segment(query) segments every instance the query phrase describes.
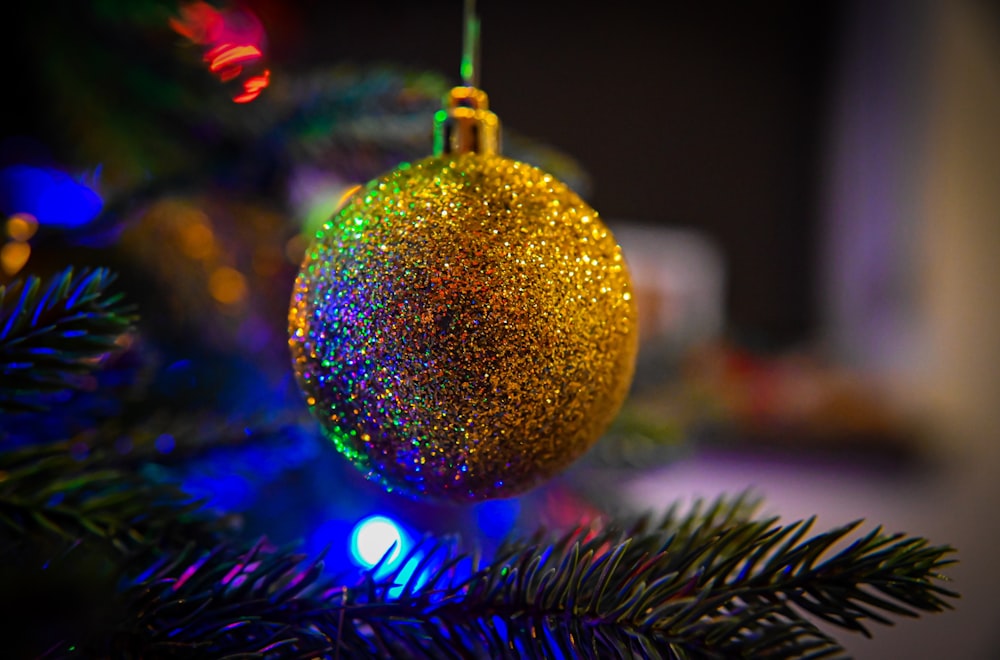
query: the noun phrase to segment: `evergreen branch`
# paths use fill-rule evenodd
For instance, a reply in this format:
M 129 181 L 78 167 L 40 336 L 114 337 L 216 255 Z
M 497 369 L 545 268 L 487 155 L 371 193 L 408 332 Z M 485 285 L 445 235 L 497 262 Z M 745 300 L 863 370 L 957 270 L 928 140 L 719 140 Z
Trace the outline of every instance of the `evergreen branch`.
M 858 527 L 856 523 L 808 538 L 811 520 L 781 526 L 774 519 L 754 520 L 745 517 L 754 504 L 745 498 L 719 501 L 681 516 L 674 510 L 655 523 L 648 516 L 628 524 L 574 529 L 556 538 L 544 532 L 505 545 L 491 562 L 480 567 L 476 558 L 457 551 L 453 543 L 439 540 L 420 543 L 387 574 L 379 564 L 353 585 L 323 576 L 322 562 L 259 545 L 240 552 L 229 548 L 185 552 L 169 562 L 165 557 L 126 593 L 131 620 L 115 623 L 126 636 L 114 638 L 136 656 L 181 654 L 193 650 L 219 657 L 238 654 L 256 657 L 281 656 L 402 657 L 583 657 L 718 658 L 741 657 L 818 658 L 842 653 L 838 644 L 806 617 L 810 614 L 847 629 L 865 631 L 864 620 L 890 624 L 889 615 L 909 616 L 946 609 L 955 594 L 937 584 L 952 548 L 929 546 L 924 539 L 883 535 L 878 528 L 823 560 L 824 556 Z M 99 655 L 111 641 L 97 637 L 90 644 Z
M 249 418 L 232 419 L 222 416 L 192 415 L 193 420 L 181 415 L 174 424 L 161 415 L 141 426 L 126 428 L 113 423 L 77 434 L 73 440 L 17 447 L 0 452 L 0 551 L 22 548 L 36 549 L 38 543 L 80 544 L 95 541 L 127 554 L 143 549 L 181 546 L 194 538 L 213 544 L 218 540 L 214 533 L 238 517 L 234 514 L 222 516 L 201 509 L 204 504 L 175 486 L 181 475 L 163 468 L 172 462 L 189 460 L 212 449 L 281 441 L 287 461 L 289 445 L 306 443 L 306 438 L 293 436 L 301 415 L 265 416 L 265 421 L 251 427 Z M 157 438 L 170 431 L 176 434 L 176 446 L 167 454 L 158 449 Z M 292 468 L 280 462 L 275 466 Z
M 226 414 L 208 410 L 185 411 L 182 415 L 171 409 L 155 409 L 143 412 L 143 419 L 124 425 L 120 418 L 94 428 L 87 433 L 86 442 L 89 447 L 112 447 L 119 438 L 129 438 L 129 451 L 103 455 L 108 464 L 118 468 L 136 468 L 152 462 L 158 465 L 185 464 L 209 452 L 223 448 L 241 448 L 249 445 L 280 442 L 285 447 L 293 445 L 297 437 L 312 429 L 314 420 L 305 410 L 270 409 L 254 414 Z M 156 442 L 165 436 L 170 438 L 169 452 Z
M 44 286 L 39 278 L 32 276 L 0 288 L 0 382 L 0 412 L 40 409 L 39 396 L 73 387 L 76 383 L 73 377 L 96 369 L 102 357 L 118 348 L 117 340 L 132 325 L 131 307 L 123 303 L 121 295 L 107 292 L 116 277 L 106 269 L 72 271 L 69 267 L 51 277 Z
M 215 540 L 209 526 L 210 520 L 194 513 L 201 505 L 174 485 L 155 483 L 132 472 L 106 468 L 100 451 L 93 450 L 85 455 L 76 455 L 70 442 L 42 446 L 28 446 L 0 453 L 0 539 L 5 550 L 17 550 L 36 541 L 49 546 L 53 542 L 71 545 L 94 540 L 115 552 L 128 556 L 147 550 L 177 547 L 192 538 L 199 538 L 203 543 Z

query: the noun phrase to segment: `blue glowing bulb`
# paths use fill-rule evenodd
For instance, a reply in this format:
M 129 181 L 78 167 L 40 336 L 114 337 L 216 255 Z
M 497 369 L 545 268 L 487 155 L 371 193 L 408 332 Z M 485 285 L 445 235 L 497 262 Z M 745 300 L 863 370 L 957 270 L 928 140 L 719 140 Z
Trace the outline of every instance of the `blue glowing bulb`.
M 84 183 L 74 179 L 68 174 L 53 168 L 43 168 L 26 165 L 13 165 L 0 170 L 0 214 L 27 213 L 33 215 L 40 224 L 71 228 L 87 224 L 99 215 L 103 207 L 103 202 L 99 195 Z
M 355 561 L 363 566 L 370 568 L 378 563 L 392 547 L 392 552 L 386 559 L 385 568 L 392 566 L 408 548 L 409 538 L 405 531 L 393 520 L 384 516 L 370 516 L 360 521 L 354 528 L 351 537 L 351 553 Z

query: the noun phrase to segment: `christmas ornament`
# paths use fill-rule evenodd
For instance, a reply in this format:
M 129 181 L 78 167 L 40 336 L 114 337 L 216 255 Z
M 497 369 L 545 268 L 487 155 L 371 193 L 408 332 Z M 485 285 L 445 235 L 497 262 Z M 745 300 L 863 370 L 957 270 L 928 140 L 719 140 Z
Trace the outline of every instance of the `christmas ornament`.
M 618 244 L 597 213 L 567 186 L 538 168 L 499 155 L 499 123 L 481 89 L 468 85 L 452 89 L 446 107 L 435 119 L 435 155 L 400 167 L 360 188 L 316 235 L 296 280 L 289 313 L 290 344 L 295 372 L 310 408 L 337 449 L 369 476 L 393 490 L 437 499 L 468 501 L 515 495 L 562 471 L 597 440 L 617 413 L 630 387 L 637 347 L 636 316 L 629 273 Z

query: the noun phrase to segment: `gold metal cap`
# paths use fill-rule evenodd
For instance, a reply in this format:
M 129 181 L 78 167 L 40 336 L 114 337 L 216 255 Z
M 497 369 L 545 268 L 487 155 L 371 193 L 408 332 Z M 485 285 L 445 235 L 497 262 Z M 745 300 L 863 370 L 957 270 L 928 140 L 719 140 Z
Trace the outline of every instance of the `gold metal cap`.
M 500 123 L 498 117 L 488 109 L 488 98 L 485 92 L 473 86 L 458 86 L 451 90 L 446 101 L 446 108 L 438 111 L 434 118 L 434 155 L 471 153 L 484 154 L 500 154 Z

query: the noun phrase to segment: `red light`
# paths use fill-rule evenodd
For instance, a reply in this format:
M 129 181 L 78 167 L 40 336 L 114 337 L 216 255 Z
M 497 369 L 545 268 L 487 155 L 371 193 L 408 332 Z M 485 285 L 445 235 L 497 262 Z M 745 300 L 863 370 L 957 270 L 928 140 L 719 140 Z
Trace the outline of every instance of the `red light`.
M 258 18 L 250 10 L 240 7 L 233 7 L 220 10 L 205 2 L 198 1 L 184 5 L 180 10 L 180 17 L 169 18 L 169 25 L 176 32 L 197 44 L 212 46 L 223 44 L 243 44 L 257 46 L 261 51 L 266 40 L 264 29 Z
M 245 66 L 264 59 L 265 32 L 258 18 L 250 10 L 240 7 L 218 9 L 205 2 L 197 1 L 181 6 L 179 17 L 171 18 L 168 23 L 174 31 L 193 42 L 206 48 L 203 58 L 208 64 L 209 70 L 222 82 L 230 82 L 245 74 Z M 251 76 L 242 81 L 242 91 L 233 100 L 238 103 L 246 103 L 256 98 L 269 83 L 270 71 L 265 69 L 262 74 Z
M 249 78 L 244 81 L 244 92 L 234 97 L 233 101 L 237 103 L 246 103 L 255 99 L 261 92 L 265 88 L 269 85 L 270 71 L 266 69 L 263 74 Z
M 221 82 L 228 82 L 238 77 L 243 71 L 243 67 L 239 65 L 232 65 L 234 66 L 227 67 L 216 72 L 217 75 Z
M 207 3 L 203 2 L 195 2 L 181 7 L 181 18 L 173 17 L 169 19 L 169 25 L 174 31 L 195 43 L 201 44 L 212 43 L 218 40 L 220 34 L 224 28 L 223 14 Z
M 262 54 L 259 48 L 253 45 L 243 45 L 239 46 L 230 44 L 224 44 L 212 49 L 205 55 L 205 59 L 210 61 L 209 68 L 214 74 L 229 67 L 260 59 Z

